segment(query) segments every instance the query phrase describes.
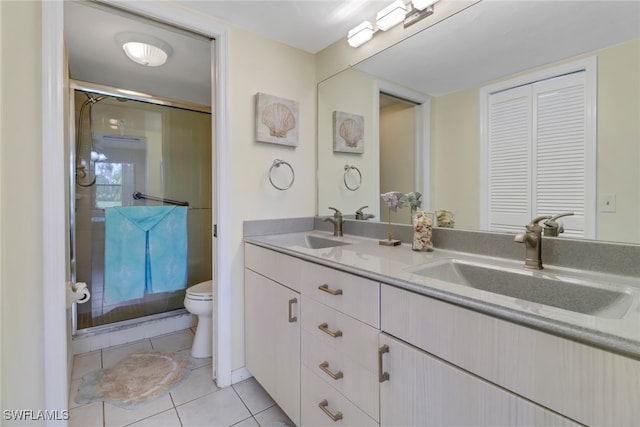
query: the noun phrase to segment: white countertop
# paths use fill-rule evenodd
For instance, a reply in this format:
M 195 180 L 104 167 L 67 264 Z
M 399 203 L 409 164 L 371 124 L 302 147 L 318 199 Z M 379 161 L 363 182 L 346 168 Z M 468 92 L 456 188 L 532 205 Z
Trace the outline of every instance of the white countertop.
M 378 240 L 356 236 L 335 237 L 330 233 L 315 230 L 307 232 L 245 237 L 245 242 L 268 248 L 289 255 L 402 288 L 520 324 L 596 346 L 635 358 L 640 360 L 640 284 L 637 278 L 589 272 L 547 265 L 542 272 L 526 270 L 526 274 L 544 274 L 559 275 L 603 283 L 633 295 L 635 299 L 624 317 L 620 319 L 579 313 L 477 289 L 412 273 L 419 265 L 448 258 L 452 258 L 525 270 L 522 262 L 455 251 L 436 249 L 432 252 L 413 251 L 408 243 L 393 247 L 379 245 Z M 297 244 L 306 234 L 349 243 L 348 245 L 316 249 L 311 249 Z

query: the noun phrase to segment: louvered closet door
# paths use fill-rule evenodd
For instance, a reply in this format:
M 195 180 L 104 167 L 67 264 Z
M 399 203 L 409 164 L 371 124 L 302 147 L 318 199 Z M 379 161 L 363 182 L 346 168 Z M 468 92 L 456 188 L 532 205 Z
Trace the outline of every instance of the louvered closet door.
M 489 134 L 488 155 L 488 196 L 490 230 L 495 231 L 519 231 L 530 221 L 532 213 L 531 192 L 532 100 L 532 90 L 530 86 L 526 86 L 508 90 L 491 95 L 489 101 L 489 119 L 488 130 Z
M 586 133 L 587 115 L 585 85 L 585 71 L 534 83 L 533 88 L 533 171 L 532 199 L 534 203 L 534 215 L 557 214 L 564 212 L 574 212 L 573 216 L 564 217 L 560 220 L 564 225 L 565 230 L 564 235 L 568 237 L 593 237 L 585 235 L 585 202 L 589 196 L 586 189 L 587 175 L 587 140 Z
M 596 234 L 586 226 L 591 219 L 589 215 L 595 215 L 595 207 L 587 208 L 595 197 L 595 178 L 594 148 L 589 147 L 586 81 L 586 72 L 582 71 L 491 94 L 489 98 L 488 149 L 488 190 L 489 224 L 492 231 L 518 232 L 536 216 L 573 212 L 574 216 L 560 218 L 565 228 L 565 236 L 594 238 Z

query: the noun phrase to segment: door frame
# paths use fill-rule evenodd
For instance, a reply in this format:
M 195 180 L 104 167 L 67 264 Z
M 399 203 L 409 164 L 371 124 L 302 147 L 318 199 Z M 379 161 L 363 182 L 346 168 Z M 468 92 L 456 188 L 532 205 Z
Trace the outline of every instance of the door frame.
M 64 71 L 65 63 L 63 2 L 44 1 L 42 5 L 42 122 L 43 131 L 41 164 L 43 177 L 42 185 L 43 267 L 44 324 L 45 400 L 46 408 L 67 408 L 69 381 L 69 332 L 65 284 L 68 280 L 66 248 L 68 244 L 66 232 L 68 198 L 66 181 L 68 161 L 65 157 L 65 118 L 64 91 L 68 89 Z M 213 279 L 217 297 L 214 306 L 216 313 L 214 324 L 215 375 L 219 388 L 231 385 L 231 295 L 230 256 L 233 252 L 225 225 L 231 218 L 229 204 L 230 167 L 228 108 L 228 28 L 207 17 L 166 2 L 129 2 L 121 0 L 100 0 L 105 3 L 205 35 L 216 40 L 212 45 L 212 98 L 213 102 L 212 127 L 213 161 L 216 173 L 212 176 L 215 205 L 213 215 L 214 223 L 221 224 L 217 238 L 213 239 Z M 51 421 L 46 424 L 63 425 L 67 422 Z
M 415 185 L 414 190 L 422 194 L 423 207 L 430 209 L 431 200 L 430 183 L 430 122 L 431 98 L 427 95 L 385 80 L 376 80 L 374 87 L 374 105 L 376 122 L 373 129 L 374 137 L 374 175 L 378 178 L 374 186 L 374 200 L 379 200 L 380 188 L 380 112 L 379 99 L 382 92 L 414 103 L 415 119 L 414 135 L 415 159 L 414 165 L 415 173 Z M 380 218 L 380 204 L 376 203 L 373 214 Z

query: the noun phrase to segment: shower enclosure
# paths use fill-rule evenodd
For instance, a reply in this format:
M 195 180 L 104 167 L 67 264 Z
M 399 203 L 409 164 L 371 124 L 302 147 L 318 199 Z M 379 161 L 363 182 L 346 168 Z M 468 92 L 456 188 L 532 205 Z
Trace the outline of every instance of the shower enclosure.
M 75 114 L 73 145 L 71 149 L 71 264 L 73 280 L 87 283 L 92 298 L 85 304 L 76 304 L 73 322 L 73 333 L 81 333 L 101 327 L 139 323 L 141 318 L 172 316 L 185 313 L 183 302 L 185 290 L 145 293 L 143 297 L 107 304 L 103 297 L 105 290 L 105 209 L 133 206 L 187 206 L 187 287 L 212 278 L 212 175 L 211 112 L 209 107 L 151 97 L 141 94 L 127 94 L 122 90 L 73 80 L 73 107 Z

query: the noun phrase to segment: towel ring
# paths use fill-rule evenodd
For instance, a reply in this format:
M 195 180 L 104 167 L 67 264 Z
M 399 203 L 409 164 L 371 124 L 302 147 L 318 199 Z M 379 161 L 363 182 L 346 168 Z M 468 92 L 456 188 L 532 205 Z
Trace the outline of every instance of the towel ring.
M 295 179 L 295 173 L 293 168 L 288 162 L 279 159 L 275 159 L 269 170 L 268 178 L 270 182 L 273 187 L 279 190 L 286 190 L 290 188 L 293 184 Z M 288 166 L 291 171 L 291 180 L 289 184 L 285 187 L 281 187 L 275 184 L 272 178 L 272 174 L 274 167 L 279 168 L 283 164 Z
M 344 183 L 346 188 L 351 191 L 355 191 L 359 188 L 360 188 L 362 181 L 362 175 L 360 171 L 356 166 L 352 165 L 345 165 L 344 170 L 345 170 L 343 178 Z M 352 187 L 349 186 L 347 182 L 347 176 L 352 169 L 356 171 L 358 175 L 358 182 L 356 186 Z

